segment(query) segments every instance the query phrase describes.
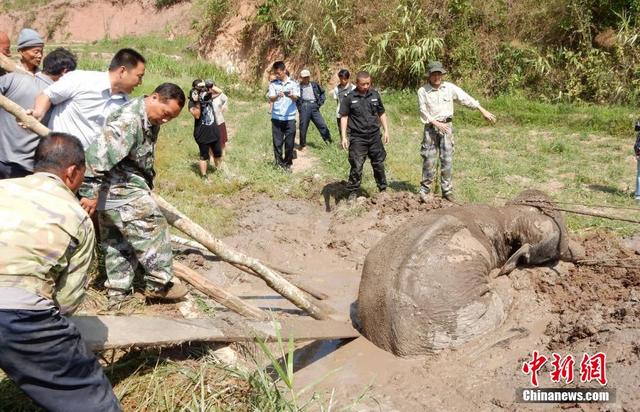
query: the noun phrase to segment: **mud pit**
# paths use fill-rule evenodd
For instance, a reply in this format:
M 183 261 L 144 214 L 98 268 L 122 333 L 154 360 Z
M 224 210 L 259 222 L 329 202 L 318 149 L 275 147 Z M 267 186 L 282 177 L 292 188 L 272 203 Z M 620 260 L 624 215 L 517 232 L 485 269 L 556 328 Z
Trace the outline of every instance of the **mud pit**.
M 554 351 L 563 355 L 606 352 L 609 386 L 617 390 L 617 404 L 563 405 L 564 410 L 638 410 L 640 406 L 637 384 L 640 380 L 640 270 L 575 266 L 566 262 L 541 268 L 520 268 L 497 280 L 496 289 L 512 290 L 512 309 L 503 323 L 492 333 L 453 350 L 446 350 L 436 356 L 410 360 L 395 357 L 362 338 L 347 342 L 341 341 L 315 342 L 298 348 L 296 352 L 296 385 L 301 388 L 334 370 L 317 388 L 328 399 L 332 391 L 339 406 L 349 404 L 364 392 L 367 396 L 354 410 L 396 411 L 449 410 L 561 410 L 560 405 L 528 405 L 515 403 L 515 388 L 530 386 L 529 378 L 520 371 L 523 362 L 530 360 L 531 352 L 536 350 L 549 356 Z M 423 206 L 409 193 L 387 193 L 363 201 L 354 208 L 347 208 L 341 200 L 337 204 L 331 199 L 331 210 L 327 213 L 324 199 L 319 195 L 317 200 L 273 200 L 263 196 L 241 195 L 234 199 L 217 199 L 216 204 L 233 209 L 238 217 L 237 233 L 223 240 L 231 246 L 267 262 L 300 272 L 306 283 L 329 294 L 329 302 L 345 319 L 352 316 L 365 255 L 381 238 L 408 219 L 427 213 L 430 209 L 450 206 L 445 201 Z M 210 257 L 190 249 L 180 258 L 210 279 L 257 306 L 272 310 L 282 316 L 302 316 L 297 308 L 268 288 L 264 283 Z M 605 233 L 595 233 L 582 240 L 588 258 L 633 257 L 640 253 L 639 241 L 626 242 L 636 252 Z M 549 370 L 540 374 L 541 387 L 560 387 L 549 380 Z M 202 316 L 202 307 L 191 302 L 191 308 L 197 315 Z M 214 316 L 224 314 L 224 308 L 216 307 Z

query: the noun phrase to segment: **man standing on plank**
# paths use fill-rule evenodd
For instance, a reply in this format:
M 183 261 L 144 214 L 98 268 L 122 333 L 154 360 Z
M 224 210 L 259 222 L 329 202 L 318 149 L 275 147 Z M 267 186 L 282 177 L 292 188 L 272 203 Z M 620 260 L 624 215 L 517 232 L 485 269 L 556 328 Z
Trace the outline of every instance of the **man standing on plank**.
M 121 411 L 118 402 L 97 358 L 87 350 L 77 328 L 64 315 L 70 314 L 77 309 L 84 297 L 95 244 L 93 226 L 89 217 L 79 204 L 74 193 L 82 182 L 85 170 L 84 149 L 76 137 L 54 132 L 40 139 L 35 151 L 34 166 L 35 174 L 25 177 L 0 181 L 0 367 L 12 381 L 44 410 L 56 412 L 73 411 L 104 412 Z
M 421 186 L 419 195 L 422 202 L 429 202 L 433 197 L 431 189 L 435 174 L 438 157 L 440 158 L 441 178 L 441 187 L 443 196 L 446 200 L 454 202 L 452 179 L 452 164 L 454 149 L 453 129 L 452 125 L 454 110 L 453 103 L 455 99 L 467 107 L 477 109 L 482 113 L 483 117 L 492 123 L 496 121 L 495 116 L 480 106 L 479 102 L 470 96 L 455 84 L 443 81 L 443 75 L 447 73 L 440 61 L 433 61 L 428 64 L 428 82 L 418 90 L 418 98 L 421 121 L 424 125 L 424 135 L 421 150 L 423 165 Z
M 386 113 L 382 100 L 378 92 L 371 88 L 371 75 L 365 71 L 360 71 L 356 77 L 356 88 L 345 96 L 340 105 L 341 123 L 341 144 L 344 150 L 349 149 L 349 161 L 351 168 L 347 188 L 350 193 L 348 201 L 351 203 L 356 200 L 360 188 L 364 163 L 368 157 L 372 165 L 374 176 L 379 191 L 385 191 L 387 186 L 384 164 L 386 153 L 383 144 L 388 144 L 390 139 Z M 381 137 L 380 124 L 384 129 L 384 133 Z M 349 137 L 346 133 L 349 128 Z
M 177 301 L 186 295 L 187 289 L 173 278 L 172 255 L 168 223 L 150 194 L 155 176 L 154 161 L 158 134 L 161 126 L 179 115 L 185 103 L 185 94 L 176 84 L 162 83 L 151 95 L 135 98 L 109 115 L 103 131 L 87 149 L 87 180 L 79 191 L 86 201 L 84 206 L 91 214 L 97 209 L 100 232 L 100 247 L 104 256 L 107 279 L 105 285 L 112 303 L 122 302 L 132 291 L 135 271 L 138 266 L 144 271 L 145 297 Z

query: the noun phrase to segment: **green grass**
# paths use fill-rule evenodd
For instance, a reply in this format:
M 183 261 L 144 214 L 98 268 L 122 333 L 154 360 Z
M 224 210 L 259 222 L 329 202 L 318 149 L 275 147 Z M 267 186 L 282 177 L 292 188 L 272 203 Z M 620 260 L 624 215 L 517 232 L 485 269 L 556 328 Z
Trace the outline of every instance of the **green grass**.
M 537 102 L 517 96 L 504 96 L 489 100 L 481 99 L 482 105 L 498 116 L 498 123 L 494 126 L 487 125 L 478 112 L 457 106 L 455 118 L 454 184 L 460 201 L 499 203 L 527 188 L 537 188 L 550 192 L 557 201 L 580 203 L 633 206 L 635 163 L 631 149 L 634 138 L 632 127 L 636 112 L 631 107 Z M 270 122 L 262 85 L 249 84 L 195 57 L 192 51 L 193 38 L 181 37 L 170 40 L 154 37 L 130 37 L 117 40 L 106 40 L 87 45 L 72 45 L 79 54 L 81 67 L 105 68 L 110 54 L 121 47 L 133 47 L 143 52 L 149 61 L 144 83 L 133 94 L 150 93 L 161 81 L 174 81 L 187 90 L 194 77 L 212 77 L 231 95 L 230 110 L 225 116 L 232 139 L 226 158 L 232 177 L 215 174 L 209 185 L 202 183 L 196 171 L 197 147 L 192 137 L 192 119 L 187 110 L 162 129 L 157 156 L 157 190 L 185 213 L 217 235 L 233 234 L 236 215 L 235 208 L 220 206 L 220 200 L 240 193 L 263 193 L 276 198 L 292 197 L 311 198 L 318 196 L 325 184 L 347 179 L 349 168 L 346 152 L 339 148 L 334 102 L 329 100 L 321 110 L 336 142 L 330 148 L 323 145 L 315 128 L 310 126 L 309 153 L 319 159 L 314 168 L 301 174 L 286 174 L 273 167 Z M 388 113 L 391 131 L 386 167 L 392 190 L 418 191 L 422 161 L 419 153 L 423 128 L 418 117 L 416 92 L 384 90 L 382 95 Z M 570 229 L 581 231 L 597 228 L 608 228 L 620 234 L 628 234 L 637 230 L 636 225 L 601 219 L 568 215 Z M 370 167 L 367 163 L 362 187 L 371 194 L 376 192 Z M 626 215 L 640 217 L 635 210 Z M 313 174 L 319 174 L 321 179 L 310 179 Z

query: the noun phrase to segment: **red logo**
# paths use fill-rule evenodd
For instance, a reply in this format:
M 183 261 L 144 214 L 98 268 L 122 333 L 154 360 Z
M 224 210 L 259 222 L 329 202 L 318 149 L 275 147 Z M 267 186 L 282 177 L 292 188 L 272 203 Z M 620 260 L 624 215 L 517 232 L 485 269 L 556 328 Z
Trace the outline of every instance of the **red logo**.
M 606 368 L 606 354 L 599 352 L 591 356 L 585 353 L 580 364 L 580 381 L 583 383 L 588 383 L 592 381 L 597 381 L 603 386 L 607 385 Z M 573 355 L 569 354 L 564 357 L 556 353 L 552 353 L 551 365 L 552 369 L 550 373 L 551 382 L 564 382 L 568 385 L 574 381 L 574 372 L 575 360 Z M 532 359 L 528 362 L 523 363 L 521 370 L 525 374 L 530 376 L 531 385 L 537 387 L 539 382 L 537 377 L 539 372 L 549 359 L 544 355 L 534 350 L 532 353 Z
M 551 364 L 552 364 L 553 370 L 551 373 L 551 380 L 554 382 L 559 382 L 563 380 L 568 384 L 574 381 L 574 373 L 573 369 L 574 365 L 574 359 L 572 355 L 568 355 L 563 359 L 558 353 L 553 353 L 552 356 L 554 359 Z
M 580 378 L 581 382 L 590 382 L 594 379 L 604 386 L 607 382 L 606 373 L 606 355 L 600 352 L 590 357 L 589 355 L 585 353 L 580 365 Z
M 547 357 L 543 355 L 539 355 L 537 351 L 533 350 L 533 358 L 531 362 L 525 362 L 522 367 L 523 373 L 527 374 L 531 374 L 531 385 L 538 387 L 538 380 L 537 373 L 540 368 L 547 362 Z

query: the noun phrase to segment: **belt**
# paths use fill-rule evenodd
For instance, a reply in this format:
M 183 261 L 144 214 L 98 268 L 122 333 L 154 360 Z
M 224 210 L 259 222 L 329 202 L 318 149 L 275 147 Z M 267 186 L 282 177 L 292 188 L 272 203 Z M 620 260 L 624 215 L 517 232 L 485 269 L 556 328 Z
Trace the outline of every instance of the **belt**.
M 314 100 L 303 100 L 302 103 L 316 103 L 316 101 Z

